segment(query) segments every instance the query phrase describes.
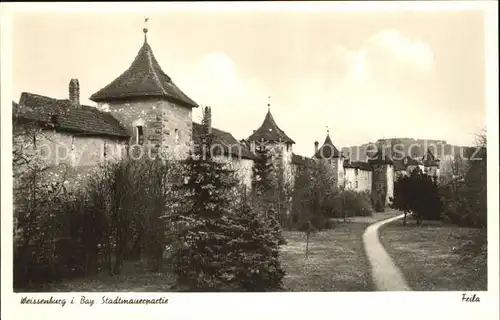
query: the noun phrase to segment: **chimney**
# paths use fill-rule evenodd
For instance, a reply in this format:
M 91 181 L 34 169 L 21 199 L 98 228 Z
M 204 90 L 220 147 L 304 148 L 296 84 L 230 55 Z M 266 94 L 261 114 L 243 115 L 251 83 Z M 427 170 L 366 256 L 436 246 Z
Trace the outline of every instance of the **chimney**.
M 203 122 L 207 134 L 211 134 L 212 132 L 211 113 L 211 108 L 208 106 L 206 106 L 204 112 Z
M 78 79 L 71 79 L 69 85 L 69 99 L 72 105 L 76 106 L 80 105 L 79 99 L 80 97 L 80 92 L 79 83 Z
M 315 155 L 318 151 L 319 147 L 319 143 L 320 142 L 316 141 L 315 140 L 314 145 Z

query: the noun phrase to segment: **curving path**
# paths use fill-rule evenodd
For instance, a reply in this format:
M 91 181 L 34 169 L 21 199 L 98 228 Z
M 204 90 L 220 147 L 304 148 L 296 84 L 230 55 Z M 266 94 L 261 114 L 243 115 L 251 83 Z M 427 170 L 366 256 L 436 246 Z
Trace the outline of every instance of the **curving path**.
M 377 222 L 369 226 L 365 231 L 363 235 L 363 240 L 365 251 L 371 266 L 372 272 L 372 277 L 377 291 L 411 291 L 410 287 L 408 286 L 404 277 L 399 269 L 385 250 L 379 239 L 379 235 L 378 231 L 381 226 L 404 217 L 404 214 Z

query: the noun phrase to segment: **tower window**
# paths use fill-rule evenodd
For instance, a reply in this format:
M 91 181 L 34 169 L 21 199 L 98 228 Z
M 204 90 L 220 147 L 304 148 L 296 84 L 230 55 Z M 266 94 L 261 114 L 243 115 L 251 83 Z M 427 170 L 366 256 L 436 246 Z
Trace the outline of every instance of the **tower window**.
M 136 143 L 140 145 L 143 145 L 144 143 L 144 138 L 143 127 L 141 126 L 137 126 L 136 129 Z
M 174 130 L 175 143 L 179 143 L 180 135 L 179 130 L 177 129 Z

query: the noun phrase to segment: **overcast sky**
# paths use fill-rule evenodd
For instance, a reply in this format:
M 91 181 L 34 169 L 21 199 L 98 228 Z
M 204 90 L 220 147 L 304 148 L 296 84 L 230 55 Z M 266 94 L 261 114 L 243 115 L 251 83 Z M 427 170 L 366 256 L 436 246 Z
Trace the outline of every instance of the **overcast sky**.
M 333 141 L 339 147 L 366 143 L 384 137 L 405 137 L 441 139 L 454 144 L 472 144 L 474 133 L 485 127 L 484 70 L 483 18 L 480 12 L 420 12 L 363 13 L 345 12 L 216 12 L 148 13 L 148 41 L 163 69 L 183 91 L 199 104 L 212 106 L 213 126 L 232 133 L 237 139 L 246 138 L 261 124 L 267 111 L 268 96 L 271 96 L 271 111 L 279 126 L 297 143 L 294 148 L 296 153 L 311 156 L 314 140 L 324 141 L 327 125 Z M 105 86 L 128 68 L 143 43 L 144 14 L 16 14 L 13 19 L 13 92 L 16 102 L 23 91 L 66 99 L 70 78 L 79 78 L 81 92 L 81 102 L 93 106 L 90 95 Z M 194 111 L 193 120 L 200 121 L 201 113 L 200 109 Z

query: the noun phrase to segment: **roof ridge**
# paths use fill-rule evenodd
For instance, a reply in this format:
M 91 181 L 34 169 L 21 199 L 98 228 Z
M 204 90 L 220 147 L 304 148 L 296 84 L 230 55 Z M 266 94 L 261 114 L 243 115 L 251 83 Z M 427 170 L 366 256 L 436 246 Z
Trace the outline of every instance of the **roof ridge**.
M 166 94 L 166 90 L 159 78 L 157 73 L 158 71 L 162 71 L 161 68 L 157 62 L 156 65 L 157 63 L 156 67 L 154 62 L 155 58 L 151 48 L 147 42 L 143 44 L 148 47 L 148 49 L 146 53 L 148 59 L 148 63 L 157 85 L 161 89 L 163 94 Z M 171 81 L 172 80 L 168 77 L 167 81 Z M 155 69 L 160 69 L 158 70 Z

